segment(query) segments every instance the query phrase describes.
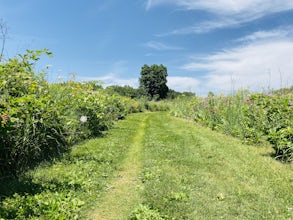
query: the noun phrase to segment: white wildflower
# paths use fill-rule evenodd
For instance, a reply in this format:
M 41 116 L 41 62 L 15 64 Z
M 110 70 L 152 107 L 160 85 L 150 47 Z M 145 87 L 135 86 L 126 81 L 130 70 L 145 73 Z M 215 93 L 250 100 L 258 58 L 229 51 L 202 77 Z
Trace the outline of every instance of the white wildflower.
M 81 116 L 80 118 L 80 122 L 83 123 L 87 122 L 87 116 Z

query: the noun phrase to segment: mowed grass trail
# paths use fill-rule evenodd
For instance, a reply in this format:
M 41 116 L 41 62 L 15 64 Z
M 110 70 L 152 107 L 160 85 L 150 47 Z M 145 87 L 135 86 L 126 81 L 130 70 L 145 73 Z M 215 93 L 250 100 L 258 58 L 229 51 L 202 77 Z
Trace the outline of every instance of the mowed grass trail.
M 146 120 L 141 120 L 142 125 L 137 127 L 138 131 L 134 137 L 128 155 L 122 164 L 117 178 L 113 179 L 113 189 L 106 192 L 97 206 L 96 213 L 109 212 L 102 218 L 95 219 L 293 219 L 293 178 L 292 167 L 279 163 L 270 157 L 268 148 L 243 145 L 236 139 L 217 133 L 205 128 L 195 126 L 193 123 L 172 117 L 165 113 L 149 113 Z M 128 199 L 131 207 L 125 208 Z M 139 116 L 145 118 L 144 113 Z M 129 186 L 124 186 L 127 181 Z
M 243 145 L 239 140 L 214 132 L 206 128 L 200 127 L 191 122 L 171 116 L 167 113 L 155 112 L 157 113 L 143 113 L 128 115 L 126 119 L 118 122 L 100 138 L 93 139 L 73 147 L 70 153 L 52 163 L 46 163 L 31 171 L 19 178 L 0 182 L 0 219 L 62 219 L 137 220 L 188 219 L 192 220 L 203 219 L 293 219 L 293 167 L 279 162 L 270 157 L 270 147 L 260 147 Z
M 163 114 L 158 113 L 151 116 L 145 134 L 143 156 L 143 170 L 141 174 L 143 205 L 136 212 L 146 212 L 147 209 L 160 215 L 162 219 L 293 219 L 293 171 L 291 166 L 279 163 L 269 156 L 268 148 L 264 148 L 243 145 L 236 139 L 217 133 L 205 128 L 196 126 L 192 123 Z
M 136 204 L 140 203 L 140 198 L 137 187 L 139 183 L 138 180 L 138 173 L 141 168 L 141 157 L 142 143 L 145 133 L 146 119 L 147 121 L 148 115 L 146 114 L 141 116 L 140 124 L 138 124 L 137 131 L 132 138 L 128 152 L 117 174 L 115 179 L 113 180 L 110 188 L 105 195 L 101 203 L 98 204 L 98 208 L 93 211 L 88 218 L 95 219 L 126 219 L 128 218 L 127 214 L 134 208 Z

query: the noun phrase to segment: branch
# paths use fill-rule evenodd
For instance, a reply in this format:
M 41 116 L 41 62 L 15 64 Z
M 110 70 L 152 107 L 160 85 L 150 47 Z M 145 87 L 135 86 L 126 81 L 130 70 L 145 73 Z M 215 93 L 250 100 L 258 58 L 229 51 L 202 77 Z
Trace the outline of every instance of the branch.
M 7 25 L 1 18 L 0 20 L 0 39 L 2 39 L 2 46 L 0 56 L 0 62 L 2 62 L 3 56 L 5 45 L 5 43 L 7 38 L 8 30 Z

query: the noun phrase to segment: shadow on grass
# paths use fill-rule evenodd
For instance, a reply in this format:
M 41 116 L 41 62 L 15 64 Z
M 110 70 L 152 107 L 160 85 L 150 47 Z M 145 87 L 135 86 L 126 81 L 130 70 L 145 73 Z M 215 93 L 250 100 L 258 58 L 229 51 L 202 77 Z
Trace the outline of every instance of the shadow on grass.
M 22 196 L 27 195 L 35 195 L 40 193 L 45 190 L 54 191 L 61 191 L 65 189 L 80 188 L 81 186 L 76 185 L 72 185 L 68 183 L 63 182 L 59 182 L 57 179 L 49 182 L 43 183 L 43 184 L 33 180 L 28 171 L 33 169 L 43 163 L 49 166 L 56 162 L 64 159 L 69 158 L 70 148 L 66 152 L 62 154 L 48 160 L 36 164 L 30 168 L 16 174 L 7 174 L 7 176 L 0 176 L 0 203 L 7 198 L 12 197 L 15 193 Z
M 16 193 L 20 195 L 28 194 L 33 195 L 34 195 L 41 192 L 41 191 L 45 189 L 39 184 L 34 183 L 30 177 L 15 177 L 9 176 L 11 177 L 2 177 L 0 180 L 0 202 L 6 198 L 6 197 L 10 197 L 14 195 Z
M 16 165 L 10 167 L 6 167 L 6 169 L 0 170 L 0 187 L 0 203 L 7 198 L 11 197 L 15 194 L 21 195 L 33 195 L 38 194 L 45 190 L 56 191 L 69 190 L 81 188 L 80 184 L 71 184 L 64 182 L 59 182 L 57 179 L 46 183 L 44 185 L 40 183 L 35 183 L 31 176 L 27 175 L 28 171 L 33 170 L 41 164 L 45 164 L 49 166 L 57 162 L 62 160 L 66 160 L 71 161 L 70 153 L 73 145 L 77 144 L 81 144 L 87 140 L 83 140 L 76 143 L 73 143 L 62 149 L 62 151 L 55 155 L 51 155 L 51 157 L 46 159 L 42 161 L 36 161 L 30 164 L 25 168 L 21 167 L 19 171 Z M 107 131 L 97 133 L 93 138 L 100 138 L 104 137 Z M 96 160 L 96 162 L 108 162 L 103 160 Z M 14 170 L 14 172 L 9 172 L 6 170 Z M 94 158 L 88 158 L 92 160 Z
M 33 196 L 41 193 L 45 191 L 60 192 L 66 192 L 72 190 L 77 191 L 75 190 L 79 190 L 83 187 L 80 184 L 76 183 L 71 183 L 64 181 L 61 182 L 57 179 L 55 179 L 48 181 L 40 183 L 35 182 L 31 177 L 22 175 L 24 176 L 18 177 L 8 177 L 0 179 L 0 203 L 6 199 L 6 198 L 10 198 L 14 196 L 16 194 L 22 196 Z

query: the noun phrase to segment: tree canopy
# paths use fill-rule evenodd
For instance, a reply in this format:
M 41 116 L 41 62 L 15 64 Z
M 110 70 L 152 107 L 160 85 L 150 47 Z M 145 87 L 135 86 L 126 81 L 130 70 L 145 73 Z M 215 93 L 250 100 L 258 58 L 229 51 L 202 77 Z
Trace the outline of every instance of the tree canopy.
M 146 93 L 151 99 L 163 99 L 167 97 L 168 90 L 169 90 L 166 84 L 167 84 L 167 70 L 166 66 L 153 64 L 154 65 L 149 66 L 145 64 L 141 69 L 141 76 L 139 80 L 140 84 L 140 86 Z

